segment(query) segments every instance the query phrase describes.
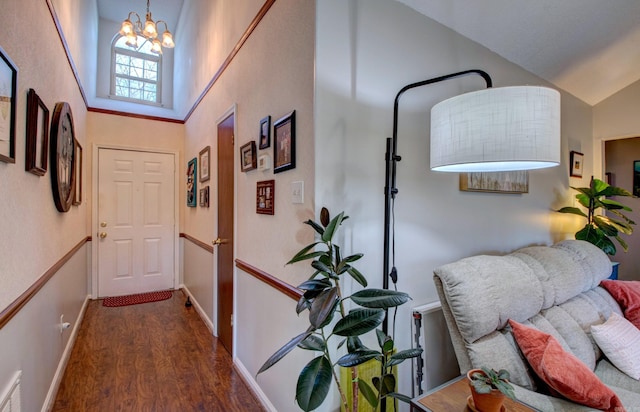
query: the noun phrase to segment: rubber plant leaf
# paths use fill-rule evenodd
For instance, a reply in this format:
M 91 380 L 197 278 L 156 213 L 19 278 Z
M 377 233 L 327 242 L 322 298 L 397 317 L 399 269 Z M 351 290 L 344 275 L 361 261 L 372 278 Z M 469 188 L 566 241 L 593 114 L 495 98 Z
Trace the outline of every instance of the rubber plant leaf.
M 581 209 L 574 207 L 564 207 L 560 209 L 559 208 L 558 212 L 563 213 L 568 213 L 578 215 L 587 218 L 588 216 Z
M 385 396 L 391 393 L 395 392 L 395 388 L 396 382 L 395 376 L 392 374 L 385 374 L 381 381 L 380 377 L 376 377 L 372 378 L 372 383 L 373 381 L 374 386 L 379 392 L 381 396 Z
M 392 290 L 378 289 L 363 289 L 351 295 L 351 299 L 356 303 L 361 306 L 369 308 L 378 308 L 385 309 L 402 305 L 411 299 L 407 293 Z
M 377 409 L 378 403 L 378 399 L 376 394 L 372 388 L 362 379 L 358 379 L 358 387 L 360 392 L 371 406 L 375 409 Z
M 316 232 L 322 236 L 324 233 L 324 228 L 315 222 L 311 220 L 308 220 L 305 222 L 304 223 L 312 227 Z
M 312 334 L 304 340 L 298 344 L 299 348 L 307 350 L 318 351 L 324 352 L 326 345 L 325 341 L 317 335 Z
M 390 359 L 385 366 L 394 366 L 399 364 L 403 362 L 404 360 L 419 357 L 424 350 L 417 348 L 414 349 L 404 350 L 391 355 Z
M 350 353 L 348 353 L 341 357 L 337 362 L 339 366 L 346 367 L 350 367 L 359 365 L 368 361 L 375 358 L 381 359 L 383 355 L 379 352 L 374 350 L 363 350 Z
M 397 399 L 406 403 L 410 403 L 412 399 L 412 398 L 403 394 L 395 392 L 392 392 L 386 395 L 389 397 L 391 397 Z
M 327 279 L 311 279 L 313 280 L 308 280 L 297 286 L 298 289 L 309 291 L 312 290 L 323 290 L 328 288 L 332 286 L 332 282 Z
M 355 268 L 350 266 L 347 271 L 351 277 L 364 287 L 367 287 L 368 283 L 365 277 Z
M 352 311 L 336 323 L 332 333 L 341 336 L 359 336 L 372 330 L 381 324 L 385 316 L 385 311 L 381 309 L 360 308 Z
M 336 287 L 323 291 L 319 296 L 315 298 L 310 308 L 309 319 L 310 323 L 315 330 L 321 328 L 330 322 L 333 316 L 335 307 L 339 303 L 338 294 L 338 290 Z
M 267 370 L 279 361 L 296 347 L 301 342 L 311 335 L 313 329 L 309 328 L 306 332 L 304 332 L 297 336 L 292 339 L 272 355 L 262 366 L 256 374 L 257 375 Z
M 324 231 L 321 238 L 323 242 L 329 242 L 331 241 L 336 230 L 340 225 L 344 219 L 344 212 L 342 212 L 331 220 Z
M 316 242 L 305 247 L 296 254 L 291 260 L 287 262 L 287 265 L 290 264 L 309 259 L 312 259 L 321 255 L 325 252 L 314 252 L 308 253 L 313 249 L 314 249 L 316 245 L 323 243 L 321 242 Z
M 332 366 L 328 359 L 323 355 L 315 358 L 306 365 L 301 372 L 298 379 L 296 389 L 296 400 L 300 408 L 304 411 L 310 411 L 318 408 L 324 401 L 329 391 L 332 380 Z
M 368 349 L 362 342 L 359 337 L 355 336 L 351 336 L 347 337 L 347 349 L 349 353 L 358 352 L 356 351 L 364 350 L 368 350 Z

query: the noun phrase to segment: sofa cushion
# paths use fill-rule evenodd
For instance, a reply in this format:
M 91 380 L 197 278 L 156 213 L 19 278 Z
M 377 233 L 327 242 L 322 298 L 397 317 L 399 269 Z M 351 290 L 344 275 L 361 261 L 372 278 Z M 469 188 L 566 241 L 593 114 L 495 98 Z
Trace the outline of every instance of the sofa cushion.
M 640 330 L 623 317 L 613 313 L 605 323 L 591 326 L 591 332 L 594 339 L 610 361 L 623 372 L 635 379 L 640 379 Z
M 603 280 L 601 284 L 613 297 L 623 310 L 624 317 L 640 329 L 640 281 Z
M 508 321 L 512 328 L 515 339 L 530 365 L 537 375 L 553 389 L 566 398 L 586 406 L 613 412 L 619 412 L 624 410 L 622 403 L 616 394 L 598 379 L 594 373 L 576 357 L 569 352 L 565 351 L 554 337 L 550 335 L 512 320 Z
M 621 388 L 637 393 L 640 397 L 640 381 L 632 378 L 618 369 L 607 360 L 603 358 L 598 363 L 594 372 L 600 379 L 604 383 L 608 386 L 614 388 Z M 639 401 L 636 405 L 640 405 Z

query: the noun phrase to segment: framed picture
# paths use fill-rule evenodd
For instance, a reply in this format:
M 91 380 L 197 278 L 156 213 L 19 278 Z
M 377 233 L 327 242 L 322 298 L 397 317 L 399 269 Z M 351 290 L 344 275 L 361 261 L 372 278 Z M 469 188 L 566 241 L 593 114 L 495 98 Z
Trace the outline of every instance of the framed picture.
M 241 168 L 241 171 L 244 172 L 256 169 L 257 165 L 256 150 L 256 146 L 254 141 L 250 141 L 244 145 L 240 148 Z
M 0 160 L 9 163 L 15 163 L 15 133 L 16 111 L 17 70 L 16 66 L 11 60 L 2 48 L 0 48 Z
M 259 155 L 257 164 L 258 170 L 262 171 L 266 171 L 270 169 L 271 167 L 271 160 L 269 156 L 265 154 L 260 156 Z
M 82 146 L 75 139 L 75 151 L 74 162 L 75 162 L 73 171 L 74 175 L 73 182 L 74 180 L 74 194 L 73 198 L 72 205 L 80 205 L 82 202 L 83 187 L 82 176 L 83 152 Z
M 570 151 L 570 177 L 583 177 L 584 160 L 583 162 L 584 157 L 583 153 L 575 151 Z
M 202 207 L 209 207 L 209 185 L 205 187 L 200 189 L 200 193 L 199 205 Z
M 465 173 L 460 173 L 460 191 L 483 192 L 498 193 L 517 194 L 528 193 L 528 171 L 510 171 L 508 172 L 487 172 Z
M 202 182 L 208 181 L 210 178 L 210 146 L 206 146 L 203 150 L 199 152 L 200 176 L 199 180 Z
M 25 159 L 25 170 L 42 177 L 47 171 L 48 154 L 49 124 L 49 111 L 43 102 L 33 89 L 29 89 L 27 96 L 26 144 Z
M 187 173 L 187 185 L 186 183 L 187 191 L 187 207 L 197 207 L 197 197 L 196 199 L 197 187 L 196 179 L 197 171 L 197 160 L 198 159 L 194 158 L 188 162 Z
M 260 121 L 259 149 L 265 149 L 270 147 L 271 133 L 271 116 L 267 116 Z
M 640 196 L 640 160 L 637 160 L 633 162 L 633 187 L 632 194 L 635 196 Z
M 266 181 L 261 181 L 257 182 L 256 207 L 256 213 L 261 214 L 274 215 L 274 207 L 275 185 L 275 180 L 270 180 Z
M 295 110 L 274 122 L 274 173 L 278 173 L 284 171 L 295 168 Z

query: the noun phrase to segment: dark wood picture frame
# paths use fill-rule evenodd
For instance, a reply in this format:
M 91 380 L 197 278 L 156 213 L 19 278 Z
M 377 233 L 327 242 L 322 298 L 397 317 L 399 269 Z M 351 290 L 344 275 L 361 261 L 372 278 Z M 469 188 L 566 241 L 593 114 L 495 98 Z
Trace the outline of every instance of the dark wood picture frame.
M 261 181 L 257 182 L 256 197 L 256 213 L 259 214 L 274 215 L 275 191 L 275 180 L 269 180 L 267 181 Z
M 256 147 L 255 141 L 250 141 L 242 146 L 240 149 L 240 155 L 241 171 L 246 172 L 257 168 L 257 164 Z
M 39 176 L 43 176 L 47 172 L 48 160 L 49 121 L 49 110 L 37 94 L 34 89 L 29 89 L 27 94 L 26 133 L 25 170 Z
M 199 178 L 200 182 L 204 182 L 210 180 L 210 146 L 207 146 L 199 152 L 199 161 L 200 167 Z
M 632 195 L 640 197 L 640 160 L 637 160 L 633 162 L 633 182 Z
M 274 131 L 274 148 L 273 157 L 274 155 L 273 167 L 274 173 L 277 173 L 296 168 L 296 144 L 295 109 L 275 122 L 273 127 Z
M 72 205 L 78 206 L 82 203 L 83 189 L 82 168 L 83 170 L 83 149 L 76 138 L 75 142 L 74 169 L 74 194 L 73 198 Z
M 200 189 L 199 196 L 199 203 L 200 207 L 209 207 L 209 185 L 205 187 Z
M 74 192 L 75 146 L 75 135 L 73 118 L 70 106 L 67 102 L 58 102 L 55 106 L 52 118 L 50 133 L 50 151 L 51 179 L 54 202 L 58 211 L 63 213 L 68 211 L 73 201 Z
M 187 194 L 186 198 L 188 207 L 196 207 L 197 205 L 197 158 L 193 158 L 188 162 L 187 171 L 187 181 L 186 186 L 187 190 Z
M 0 110 L 0 140 L 0 161 L 11 163 L 15 163 L 15 143 L 16 111 L 17 83 L 18 69 L 14 62 L 10 59 L 5 51 L 0 46 Z
M 584 161 L 584 154 L 576 151 L 570 151 L 570 177 L 583 177 Z
M 271 117 L 270 115 L 263 118 L 260 122 L 260 128 L 259 141 L 258 139 L 259 145 L 259 149 L 266 149 L 270 147 L 271 137 Z

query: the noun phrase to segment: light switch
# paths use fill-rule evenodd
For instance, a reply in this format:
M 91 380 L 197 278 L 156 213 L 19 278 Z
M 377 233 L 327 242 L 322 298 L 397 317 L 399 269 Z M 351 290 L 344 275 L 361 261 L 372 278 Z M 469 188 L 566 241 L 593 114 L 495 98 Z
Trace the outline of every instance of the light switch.
M 292 203 L 295 204 L 300 204 L 304 203 L 304 182 L 302 181 L 296 181 L 291 183 L 291 187 Z

